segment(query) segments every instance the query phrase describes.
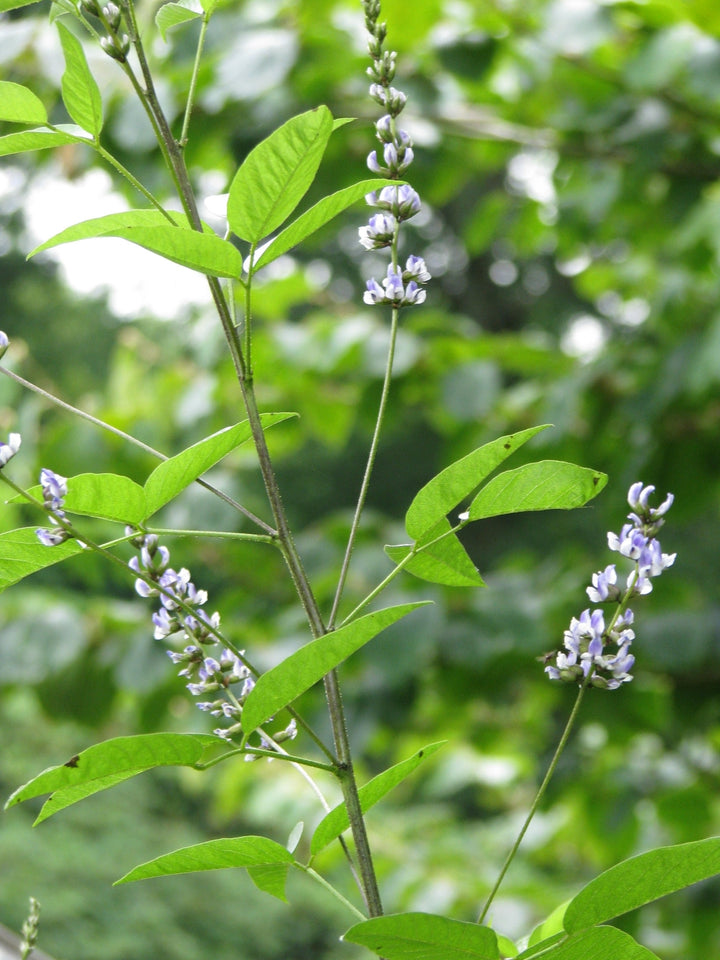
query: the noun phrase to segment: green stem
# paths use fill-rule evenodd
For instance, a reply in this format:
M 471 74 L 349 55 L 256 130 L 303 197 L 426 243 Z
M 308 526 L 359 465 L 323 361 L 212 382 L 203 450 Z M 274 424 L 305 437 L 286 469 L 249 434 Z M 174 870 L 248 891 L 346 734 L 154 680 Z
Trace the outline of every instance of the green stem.
M 98 142 L 93 145 L 99 155 L 111 165 L 136 189 L 174 226 L 176 225 L 169 213 L 147 188 L 108 151 Z
M 168 536 L 228 539 L 264 543 L 277 546 L 277 538 L 272 536 L 229 531 L 202 530 L 152 527 L 148 526 L 145 532 L 162 536 Z
M 165 461 L 168 457 L 142 441 L 96 417 L 68 403 L 4 367 L 0 365 L 0 372 L 25 388 L 30 390 L 41 396 L 53 404 L 133 444 L 158 459 Z M 201 478 L 197 478 L 195 482 L 206 489 L 241 513 L 254 523 L 267 532 L 268 536 L 274 539 L 277 535 L 274 529 L 225 493 Z
M 591 673 L 581 685 L 574 705 L 549 767 L 516 840 L 511 849 L 505 861 L 498 877 L 486 901 L 478 919 L 478 924 L 483 922 L 507 872 L 519 848 L 557 767 L 561 755 L 567 743 L 579 711 L 586 690 L 592 675 Z
M 353 915 L 361 921 L 365 921 L 368 918 L 360 911 L 334 887 L 312 868 L 295 861 L 293 865 L 313 879 L 349 910 L 353 913 Z
M 398 328 L 399 308 L 393 307 L 392 314 L 389 344 L 384 379 L 378 411 L 363 478 L 337 586 L 329 622 L 330 628 L 334 625 L 348 573 L 351 559 L 376 457 L 390 390 Z
M 203 17 L 198 42 L 188 94 L 181 133 L 179 141 L 180 147 L 183 148 L 187 145 L 190 119 L 194 103 L 196 89 L 200 63 L 205 41 L 206 34 L 209 20 L 209 16 L 206 12 Z

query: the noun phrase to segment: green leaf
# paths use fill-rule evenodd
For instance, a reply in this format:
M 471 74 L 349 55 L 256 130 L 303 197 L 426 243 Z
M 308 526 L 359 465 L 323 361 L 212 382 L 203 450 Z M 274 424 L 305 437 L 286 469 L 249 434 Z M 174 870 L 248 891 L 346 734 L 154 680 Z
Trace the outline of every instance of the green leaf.
M 289 863 L 273 863 L 247 867 L 248 873 L 257 888 L 287 903 L 287 898 L 285 890 Z
M 178 0 L 178 2 L 169 2 L 160 7 L 155 17 L 155 22 L 164 40 L 167 40 L 167 30 L 202 17 L 204 9 L 194 0 Z
M 27 152 L 57 147 L 72 143 L 82 142 L 82 138 L 60 131 L 38 130 L 31 130 L 6 135 L 0 138 L 0 156 L 7 156 Z
M 357 924 L 345 933 L 343 940 L 364 946 L 387 960 L 496 960 L 500 957 L 496 934 L 489 928 L 476 924 L 424 913 L 404 913 L 374 918 Z
M 38 822 L 79 799 L 109 787 L 123 780 L 157 766 L 197 766 L 207 754 L 223 744 L 217 736 L 199 734 L 153 733 L 115 738 L 90 747 L 68 760 L 65 764 L 48 768 L 13 793 L 5 804 L 6 808 L 46 793 L 53 793 L 38 817 Z
M 469 520 L 473 520 L 518 512 L 554 509 L 572 509 L 583 505 L 597 495 L 607 483 L 607 475 L 578 465 L 559 461 L 543 461 L 527 464 L 513 471 L 507 471 L 492 479 L 478 494 L 469 507 Z
M 397 185 L 398 181 L 386 179 L 368 179 L 325 197 L 300 216 L 274 238 L 262 251 L 254 266 L 256 271 L 296 246 L 354 203 L 361 199 L 368 193 L 388 185 Z
M 29 5 L 39 1 L 37 0 L 0 0 L 0 13 L 3 13 Z
M 85 221 L 65 229 L 34 249 L 28 256 L 31 257 L 41 251 L 63 243 L 95 237 L 111 236 L 129 240 L 172 261 L 210 276 L 238 277 L 242 270 L 242 258 L 239 252 L 233 245 L 214 234 L 209 228 L 203 233 L 190 229 L 183 214 L 170 214 L 177 225 L 173 227 L 158 210 L 132 210 Z
M 361 808 L 364 813 L 413 773 L 420 765 L 444 745 L 446 741 L 431 743 L 403 761 L 384 771 L 359 789 Z M 329 812 L 320 822 L 314 832 L 311 843 L 311 854 L 315 856 L 349 827 L 349 820 L 345 804 L 341 803 Z
M 428 603 L 424 601 L 399 605 L 371 613 L 308 643 L 274 668 L 261 675 L 244 704 L 242 715 L 242 725 L 246 736 L 283 708 L 291 703 L 299 696 L 384 629 L 414 610 Z
M 566 901 L 553 910 L 549 916 L 532 931 L 527 944 L 531 946 L 564 930 L 563 924 L 563 920 L 565 912 L 570 901 Z
M 103 122 L 102 100 L 98 86 L 89 69 L 82 44 L 61 22 L 57 23 L 65 60 L 66 68 L 61 80 L 63 102 L 71 118 L 81 127 L 91 133 L 97 138 L 102 128 Z
M 658 956 L 638 943 L 628 934 L 613 927 L 599 925 L 575 934 L 554 946 L 547 948 L 547 940 L 540 943 L 518 955 L 517 960 L 531 960 L 534 956 L 541 960 L 659 960 Z
M 453 534 L 425 548 L 404 565 L 404 569 L 422 580 L 452 586 L 485 586 L 482 578 L 457 537 Z M 384 548 L 386 553 L 397 565 L 411 552 L 411 545 L 389 545 Z M 436 527 L 426 533 L 425 539 L 431 539 L 451 530 L 449 522 L 444 517 Z
M 96 474 L 88 473 L 69 478 L 67 482 L 68 492 L 64 503 L 65 510 L 70 513 L 90 516 L 127 523 L 140 523 L 144 517 L 145 496 L 142 488 L 128 477 L 114 474 Z
M 420 540 L 478 487 L 481 482 L 503 461 L 534 436 L 550 425 L 542 425 L 500 438 L 484 445 L 446 468 L 429 481 L 416 495 L 407 511 L 405 521 L 408 534 L 416 541 Z
M 564 918 L 565 931 L 574 932 L 621 915 L 631 910 L 702 880 L 720 874 L 720 836 L 700 841 L 659 848 L 629 859 L 609 869 L 592 881 L 569 903 Z
M 0 592 L 35 572 L 82 552 L 82 548 L 74 539 L 53 547 L 44 546 L 38 541 L 35 533 L 36 527 L 16 529 L 0 534 Z
M 0 120 L 22 123 L 41 124 L 47 122 L 47 112 L 41 100 L 29 89 L 19 84 L 6 81 L 0 81 Z
M 233 233 L 240 238 L 253 243 L 266 237 L 281 225 L 292 212 L 305 194 L 314 178 L 332 130 L 332 116 L 326 107 L 322 106 L 289 120 L 254 148 L 248 155 L 232 181 L 228 201 L 228 222 Z
M 232 868 L 245 868 L 274 863 L 292 863 L 294 858 L 283 846 L 267 838 L 258 836 L 247 836 L 232 838 L 211 840 L 183 848 L 141 864 L 116 881 L 113 885 L 156 877 L 208 870 Z
M 232 450 L 250 439 L 252 435 L 250 424 L 247 420 L 218 432 L 202 440 L 162 463 L 151 473 L 145 484 L 144 491 L 145 503 L 142 520 L 147 519 Z M 264 430 L 295 415 L 287 413 L 262 414 L 260 418 Z
M 506 937 L 498 933 L 497 938 L 499 948 L 502 958 L 516 958 L 519 952 L 513 941 Z

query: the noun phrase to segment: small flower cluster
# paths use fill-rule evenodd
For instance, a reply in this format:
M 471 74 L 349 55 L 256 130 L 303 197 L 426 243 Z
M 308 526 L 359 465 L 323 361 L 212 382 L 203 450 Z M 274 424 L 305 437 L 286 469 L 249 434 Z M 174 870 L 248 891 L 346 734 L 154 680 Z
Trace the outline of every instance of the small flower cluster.
M 138 532 L 134 527 L 126 527 L 126 533 L 138 553 L 129 562 L 129 566 L 138 577 L 135 582 L 136 592 L 143 598 L 159 597 L 160 607 L 152 616 L 155 640 L 176 639 L 185 644 L 181 651 L 167 650 L 168 655 L 173 663 L 180 666 L 179 676 L 185 678 L 187 689 L 196 697 L 214 694 L 214 699 L 197 702 L 198 708 L 216 717 L 231 721 L 231 726 L 214 729 L 215 735 L 228 739 L 241 732 L 240 719 L 244 702 L 256 683 L 243 660 L 244 652 L 236 653 L 226 646 L 220 633 L 220 616 L 217 611 L 210 615 L 202 608 L 207 600 L 207 592 L 196 588 L 187 569 L 175 570 L 169 566 L 170 557 L 168 548 L 159 544 L 157 535 Z M 275 743 L 295 737 L 296 729 L 293 722 L 284 730 L 272 736 Z M 274 750 L 270 741 L 261 732 L 261 747 Z
M 128 53 L 130 49 L 130 40 L 128 34 L 121 31 L 123 13 L 119 6 L 111 0 L 102 6 L 94 0 L 79 0 L 78 9 L 83 15 L 95 17 L 100 20 L 107 34 L 100 38 L 100 43 L 104 51 L 111 57 L 121 63 L 126 62 Z
M 9 434 L 7 443 L 0 443 L 0 469 L 6 465 L 9 461 L 19 451 L 21 444 L 21 436 L 18 432 Z
M 40 482 L 42 489 L 45 508 L 50 513 L 50 521 L 54 526 L 50 528 L 38 528 L 35 532 L 37 538 L 42 545 L 50 547 L 57 546 L 72 537 L 72 532 L 60 523 L 66 520 L 66 515 L 64 511 L 64 500 L 67 495 L 67 479 L 44 467 L 40 474 Z
M 366 195 L 368 205 L 379 208 L 382 212 L 373 215 L 366 226 L 359 228 L 359 241 L 366 251 L 390 247 L 392 252 L 392 262 L 381 285 L 373 278 L 368 281 L 363 301 L 369 304 L 383 303 L 398 307 L 422 303 L 427 295 L 420 285 L 431 279 L 423 259 L 413 256 L 409 258 L 404 270 L 397 264 L 397 241 L 400 224 L 416 215 L 421 208 L 420 197 L 407 183 L 396 186 L 390 185 Z M 372 172 L 389 179 L 398 179 L 413 161 L 412 139 L 406 131 L 398 128 L 396 121 L 406 102 L 406 95 L 391 85 L 395 72 L 396 53 L 382 50 L 386 34 L 386 23 L 378 23 L 380 8 L 378 0 L 364 0 L 365 24 L 370 37 L 368 48 L 374 63 L 367 71 L 372 81 L 368 93 L 385 111 L 375 125 L 376 135 L 382 146 L 382 163 L 378 157 L 378 151 L 374 150 L 368 155 L 367 164 Z
M 635 616 L 627 605 L 632 598 L 648 594 L 652 589 L 651 578 L 657 577 L 675 561 L 676 554 L 663 554 L 656 536 L 673 501 L 671 493 L 657 509 L 649 507 L 649 499 L 655 488 L 638 482 L 632 485 L 627 496 L 632 512 L 627 516 L 631 522 L 623 526 L 621 534 L 608 533 L 609 548 L 636 562 L 634 568 L 628 576 L 624 590 L 617 585 L 617 573 L 614 563 L 593 575 L 591 585 L 585 590 L 593 603 L 611 602 L 619 605 L 607 626 L 601 609 L 585 609 L 579 618 L 573 618 L 564 635 L 564 649 L 552 655 L 556 662 L 545 665 L 545 671 L 551 679 L 583 683 L 606 689 L 616 689 L 621 684 L 632 680 L 631 670 L 635 660 L 629 650 L 635 635 L 631 627 Z M 608 643 L 612 645 L 612 653 L 607 652 Z

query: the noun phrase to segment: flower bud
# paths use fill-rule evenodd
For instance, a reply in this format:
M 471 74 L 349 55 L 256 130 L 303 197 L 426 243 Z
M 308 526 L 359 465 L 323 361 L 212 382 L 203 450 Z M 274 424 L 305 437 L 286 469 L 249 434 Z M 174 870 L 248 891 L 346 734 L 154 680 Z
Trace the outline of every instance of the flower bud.
M 4 356 L 9 346 L 9 339 L 4 331 L 0 331 L 0 359 Z

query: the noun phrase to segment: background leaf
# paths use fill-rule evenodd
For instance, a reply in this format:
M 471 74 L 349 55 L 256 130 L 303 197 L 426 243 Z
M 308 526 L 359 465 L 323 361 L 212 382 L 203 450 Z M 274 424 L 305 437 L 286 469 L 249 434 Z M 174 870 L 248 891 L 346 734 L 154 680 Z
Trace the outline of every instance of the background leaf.
M 570 902 L 565 913 L 564 928 L 572 933 L 621 915 L 631 910 L 702 880 L 720 874 L 720 837 L 700 841 L 659 848 L 629 859 L 609 869 L 592 881 Z
M 248 155 L 232 181 L 228 201 L 228 222 L 235 236 L 250 242 L 258 242 L 279 227 L 296 207 L 313 181 L 332 130 L 332 116 L 326 107 L 322 106 L 290 119 L 254 148 Z
M 286 849 L 276 842 L 262 836 L 247 836 L 233 838 L 212 840 L 187 847 L 159 857 L 138 866 L 117 881 L 115 885 L 149 878 L 207 870 L 245 867 L 276 863 L 291 863 L 295 859 Z
M 82 44 L 62 23 L 58 21 L 57 25 L 65 59 L 66 68 L 62 78 L 62 91 L 63 101 L 70 116 L 79 126 L 91 133 L 97 138 L 102 128 L 103 122 L 102 100 L 98 86 L 89 69 Z
M 308 643 L 275 667 L 260 676 L 244 705 L 242 715 L 243 730 L 248 735 L 278 711 L 291 703 L 328 673 L 388 626 L 420 607 L 428 602 L 416 602 L 396 606 L 373 612 Z
M 419 765 L 428 759 L 444 745 L 446 740 L 427 745 L 412 756 L 379 774 L 358 790 L 363 814 L 416 770 Z M 311 841 L 311 855 L 316 855 L 350 826 L 345 804 L 341 803 L 330 811 L 320 822 L 316 828 Z
M 28 88 L 16 83 L 5 81 L 0 81 L 0 120 L 23 123 L 41 124 L 47 121 L 47 112 L 41 100 Z
M 497 960 L 500 956 L 496 934 L 489 927 L 424 913 L 404 913 L 374 918 L 354 926 L 342 937 L 345 941 L 362 945 L 388 960 Z
M 167 31 L 177 26 L 202 17 L 202 7 L 193 0 L 179 0 L 179 2 L 169 2 L 162 5 L 155 16 L 155 22 L 164 40 L 167 40 Z
M 559 461 L 542 461 L 527 464 L 513 471 L 507 471 L 492 479 L 478 494 L 472 502 L 469 509 L 470 520 L 528 511 L 555 509 L 571 509 L 581 506 L 596 496 L 607 484 L 607 476 L 591 469 Z

